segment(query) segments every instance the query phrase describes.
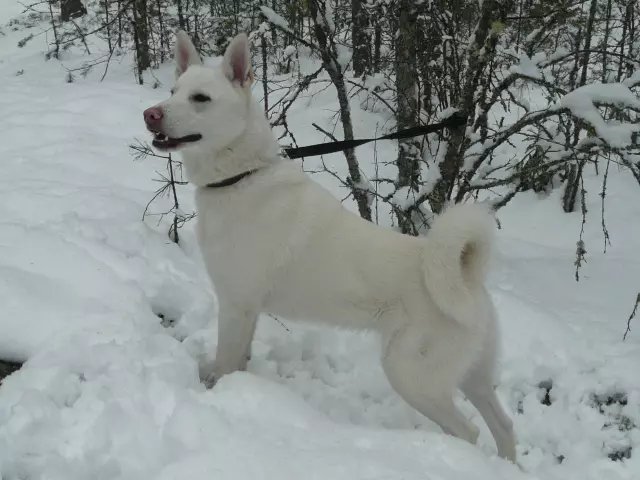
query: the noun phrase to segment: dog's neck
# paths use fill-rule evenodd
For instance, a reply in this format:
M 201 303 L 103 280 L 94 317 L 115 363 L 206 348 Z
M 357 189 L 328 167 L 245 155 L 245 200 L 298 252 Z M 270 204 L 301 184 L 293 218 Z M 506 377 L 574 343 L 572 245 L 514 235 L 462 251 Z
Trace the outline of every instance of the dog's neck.
M 182 156 L 189 181 L 197 187 L 202 187 L 208 184 L 220 182 L 247 171 L 260 169 L 273 164 L 281 160 L 278 144 L 272 132 L 271 127 L 260 106 L 252 98 L 249 102 L 248 120 L 245 130 L 230 144 L 216 152 L 207 151 L 196 148 L 184 150 Z

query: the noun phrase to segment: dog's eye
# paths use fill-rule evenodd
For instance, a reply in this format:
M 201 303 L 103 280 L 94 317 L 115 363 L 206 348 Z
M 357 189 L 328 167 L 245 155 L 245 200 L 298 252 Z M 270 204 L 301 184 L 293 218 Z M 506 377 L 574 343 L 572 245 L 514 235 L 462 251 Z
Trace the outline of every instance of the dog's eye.
M 191 96 L 191 99 L 192 101 L 200 103 L 207 102 L 211 101 L 211 97 L 208 96 L 204 94 L 195 94 Z

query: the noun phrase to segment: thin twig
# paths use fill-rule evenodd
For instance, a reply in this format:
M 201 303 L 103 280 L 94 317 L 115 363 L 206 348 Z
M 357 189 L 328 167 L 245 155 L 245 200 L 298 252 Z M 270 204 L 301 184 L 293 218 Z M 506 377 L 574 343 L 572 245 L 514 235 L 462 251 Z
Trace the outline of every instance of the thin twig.
M 576 254 L 576 260 L 574 263 L 575 267 L 576 265 L 575 276 L 576 281 L 579 281 L 579 270 L 583 263 L 587 263 L 585 257 L 586 253 L 585 244 L 583 240 L 584 228 L 585 228 L 587 212 L 586 201 L 586 190 L 584 186 L 583 169 L 583 164 L 580 164 L 578 173 L 581 189 L 581 207 L 582 219 L 580 235 L 577 243 Z
M 631 322 L 632 320 L 636 315 L 638 307 L 640 304 L 640 293 L 638 293 L 635 303 L 634 307 L 627 321 L 627 325 L 626 330 L 623 337 L 623 341 L 627 339 L 626 338 L 628 334 L 631 330 Z
M 611 162 L 608 157 L 604 175 L 601 193 L 600 192 L 601 200 L 601 224 L 604 236 L 604 253 L 608 252 L 607 251 L 607 246 L 611 245 L 609 233 L 605 221 L 605 204 L 606 190 L 608 178 L 609 167 Z
M 312 123 L 312 126 L 327 136 L 332 140 L 336 142 L 339 141 L 333 134 L 325 130 L 317 124 L 316 123 Z
M 271 314 L 268 314 L 268 315 L 279 323 L 283 328 L 289 332 L 291 332 L 291 330 L 277 317 Z

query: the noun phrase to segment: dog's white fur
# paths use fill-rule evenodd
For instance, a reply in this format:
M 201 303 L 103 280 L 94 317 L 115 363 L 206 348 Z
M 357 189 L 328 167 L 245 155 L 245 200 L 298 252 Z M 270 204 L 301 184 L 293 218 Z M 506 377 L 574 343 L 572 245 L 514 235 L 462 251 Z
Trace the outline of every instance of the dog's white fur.
M 203 368 L 203 379 L 210 387 L 223 375 L 246 368 L 258 314 L 266 312 L 293 319 L 323 322 L 349 328 L 368 328 L 380 331 L 382 342 L 382 365 L 391 385 L 409 404 L 440 425 L 444 431 L 475 444 L 479 430 L 455 406 L 452 398 L 458 386 L 481 413 L 496 440 L 499 455 L 514 461 L 516 454 L 512 423 L 495 394 L 493 384 L 499 335 L 493 303 L 484 286 L 495 222 L 489 209 L 480 205 L 455 205 L 439 216 L 425 238 L 407 236 L 373 224 L 346 210 L 338 200 L 308 177 L 297 163 L 278 157 L 278 145 L 263 111 L 251 97 L 251 70 L 247 35 L 241 34 L 232 41 L 219 68 L 205 68 L 186 34 L 179 32 L 176 46 L 177 79 L 172 97 L 158 105 L 164 113 L 162 131 L 173 138 L 199 133 L 203 139 L 180 148 L 189 180 L 196 185 L 197 233 L 200 248 L 219 301 L 218 346 L 214 365 Z M 220 181 L 254 168 L 259 170 L 232 186 L 206 189 L 206 184 Z M 201 104 L 192 101 L 195 93 L 208 95 L 212 101 Z

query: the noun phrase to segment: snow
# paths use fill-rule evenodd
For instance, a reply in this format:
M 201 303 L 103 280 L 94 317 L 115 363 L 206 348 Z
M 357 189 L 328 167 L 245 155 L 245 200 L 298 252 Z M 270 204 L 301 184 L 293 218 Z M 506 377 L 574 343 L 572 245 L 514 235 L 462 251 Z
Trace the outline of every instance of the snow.
M 574 115 L 581 118 L 593 126 L 598 135 L 604 139 L 610 146 L 622 148 L 632 144 L 632 133 L 640 131 L 640 127 L 636 124 L 613 124 L 605 122 L 598 110 L 597 105 L 627 106 L 640 111 L 640 100 L 624 83 L 613 83 L 609 84 L 591 84 L 580 87 L 564 96 L 559 103 L 570 109 Z
M 623 81 L 623 84 L 628 87 L 631 88 L 635 86 L 639 83 L 640 83 L 640 70 L 637 70 L 628 78 Z
M 323 25 L 323 24 L 328 28 L 328 32 L 333 33 L 337 30 L 334 21 L 334 7 L 333 2 L 330 0 L 323 3 L 325 9 L 322 13 L 322 7 L 318 8 L 318 24 Z
M 446 156 L 447 150 L 447 144 L 444 144 L 444 146 L 436 151 L 434 156 L 432 155 L 429 149 L 425 149 L 423 153 L 423 160 L 427 167 L 423 173 L 424 184 L 421 191 L 419 193 L 419 198 L 430 193 L 431 193 L 437 182 L 441 177 L 441 172 L 439 166 Z
M 266 6 L 259 6 L 260 9 L 270 23 L 280 27 L 287 31 L 291 31 L 287 21 L 281 16 L 275 12 L 270 8 Z
M 411 190 L 408 186 L 404 186 L 399 188 L 392 199 L 393 204 L 397 207 L 401 209 L 406 209 L 415 203 L 415 192 Z
M 342 71 L 346 71 L 349 64 L 351 60 L 352 56 L 350 49 L 343 45 L 337 45 L 336 50 L 338 51 L 338 55 L 337 60 L 340 66 Z
M 153 73 L 161 85 L 135 86 L 129 58 L 117 58 L 101 84 L 102 69 L 68 85 L 61 62 L 43 60 L 44 35 L 18 50 L 16 43 L 26 34 L 8 29 L 0 37 L 0 117 L 2 172 L 0 179 L 0 357 L 27 361 L 22 369 L 5 379 L 0 387 L 0 477 L 4 479 L 245 479 L 310 479 L 557 480 L 625 480 L 640 477 L 640 376 L 640 327 L 635 322 L 626 341 L 621 341 L 638 289 L 640 223 L 640 188 L 622 168 L 610 167 L 605 220 L 612 239 L 605 255 L 600 215 L 602 178 L 588 166 L 585 181 L 589 214 L 583 237 L 588 254 L 577 283 L 574 279 L 574 253 L 581 226 L 581 214 L 562 214 L 560 189 L 542 198 L 532 192 L 518 194 L 499 215 L 501 226 L 489 288 L 496 301 L 503 332 L 498 393 L 514 420 L 521 469 L 497 458 L 492 438 L 475 410 L 462 398 L 456 399 L 462 410 L 482 429 L 478 447 L 447 436 L 402 401 L 389 386 L 379 364 L 379 348 L 374 335 L 307 326 L 263 315 L 260 321 L 249 371 L 225 377 L 209 392 L 198 380 L 198 361 L 211 359 L 215 352 L 216 301 L 199 258 L 191 221 L 182 230 L 180 247 L 168 240 L 169 218 L 141 217 L 158 184 L 152 180 L 165 168 L 162 158 L 133 162 L 127 145 L 146 138 L 140 112 L 167 95 L 174 70 L 170 64 Z M 325 135 L 312 128 L 313 121 L 329 131 L 334 122 L 335 92 L 319 81 L 308 96 L 289 110 L 289 123 L 300 145 L 322 142 Z M 358 148 L 359 159 L 372 158 L 375 147 L 381 164 L 363 162 L 364 178 L 393 175 L 383 163 L 397 154 L 394 142 L 378 142 Z M 351 103 L 356 137 L 363 137 L 388 127 L 389 113 L 363 111 L 356 96 Z M 614 101 L 626 95 L 619 87 L 603 92 L 600 87 L 563 100 L 572 109 L 593 113 L 583 99 Z M 324 156 L 326 165 L 344 177 L 347 170 L 341 153 Z M 341 199 L 345 190 L 329 175 L 312 176 Z M 193 212 L 192 187 L 180 187 L 181 212 Z M 65 51 L 63 65 L 75 69 L 86 57 Z M 152 213 L 169 209 L 167 198 L 151 205 Z M 613 462 L 608 456 L 630 450 L 630 458 Z M 320 159 L 306 159 L 305 168 L 315 170 Z
M 296 48 L 292 45 L 290 45 L 286 47 L 283 52 L 283 56 L 286 58 L 293 56 L 296 52 Z
M 529 58 L 527 55 L 523 54 L 519 56 L 519 63 L 515 65 L 510 68 L 510 72 L 513 74 L 518 74 L 527 76 L 533 78 L 537 79 L 541 79 L 542 75 L 538 67 L 538 62 L 544 59 L 533 58 Z

